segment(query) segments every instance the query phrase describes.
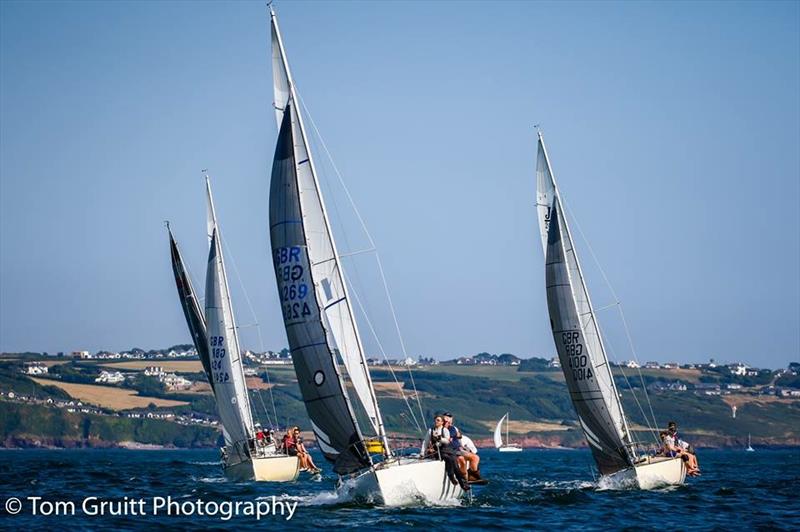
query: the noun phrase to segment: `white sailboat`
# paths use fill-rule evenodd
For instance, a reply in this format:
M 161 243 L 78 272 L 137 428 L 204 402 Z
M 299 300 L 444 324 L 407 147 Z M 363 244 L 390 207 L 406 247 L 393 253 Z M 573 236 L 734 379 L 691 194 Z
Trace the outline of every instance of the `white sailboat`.
M 748 434 L 748 445 L 746 449 L 747 452 L 753 452 L 756 450 L 752 447 L 751 442 L 751 436 L 752 435 Z
M 191 335 L 212 390 L 223 429 L 225 447 L 221 449 L 225 475 L 234 480 L 279 481 L 291 481 L 297 478 L 299 470 L 299 459 L 278 452 L 277 442 L 265 445 L 255 440 L 255 429 L 241 360 L 238 336 L 231 303 L 218 226 L 209 181 L 206 175 L 206 184 L 208 207 L 208 231 L 210 243 L 206 283 L 205 314 L 201 309 L 173 234 L 169 231 L 172 263 L 179 297 Z
M 501 452 L 518 452 L 522 451 L 522 447 L 519 445 L 510 443 L 508 426 L 509 420 L 509 413 L 506 413 L 498 422 L 495 428 L 493 438 L 496 449 Z M 504 444 L 502 437 L 502 425 L 505 420 L 506 426 L 506 443 Z
M 341 494 L 391 506 L 409 503 L 420 498 L 436 501 L 461 497 L 463 491 L 447 479 L 443 462 L 395 456 L 390 448 L 364 353 L 344 275 L 324 204 L 294 85 L 274 10 L 270 8 L 275 111 L 279 132 L 272 170 L 269 202 L 271 243 L 278 290 L 283 310 L 284 323 L 300 388 L 318 445 L 339 476 L 338 490 Z M 355 411 L 363 414 L 368 422 L 359 424 Z
M 537 209 L 541 241 L 545 256 L 547 300 L 553 337 L 575 411 L 600 473 L 616 481 L 635 481 L 642 490 L 664 485 L 683 484 L 687 469 L 680 458 L 658 457 L 639 453 L 638 445 L 632 434 L 613 378 L 593 306 L 591 302 L 553 173 L 541 133 L 539 133 L 537 163 Z

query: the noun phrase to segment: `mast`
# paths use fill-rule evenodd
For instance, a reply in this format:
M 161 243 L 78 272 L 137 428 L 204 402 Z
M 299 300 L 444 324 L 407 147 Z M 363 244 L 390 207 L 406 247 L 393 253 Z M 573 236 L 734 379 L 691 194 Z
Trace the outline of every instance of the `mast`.
M 510 441 L 509 436 L 509 427 L 510 417 L 508 412 L 506 415 L 506 445 L 509 445 Z
M 573 254 L 581 285 L 584 293 L 586 297 L 591 320 L 594 322 L 600 348 L 600 354 L 612 388 L 614 400 L 617 404 L 622 416 L 623 428 L 630 447 L 627 450 L 635 461 L 636 455 L 626 415 L 614 379 L 606 352 L 599 325 L 582 270 L 577 252 Z M 552 168 L 541 131 L 537 131 L 539 144 L 542 149 L 547 167 L 555 193 L 554 202 L 557 202 L 561 216 L 570 244 L 574 246 L 571 232 L 565 211 L 561 202 L 561 194 L 554 174 Z
M 331 244 L 331 249 L 335 263 L 338 267 L 341 285 L 344 293 L 344 303 L 351 323 L 354 329 L 358 352 L 360 369 L 366 381 L 371 408 L 375 414 L 374 424 L 379 438 L 383 444 L 383 454 L 388 458 L 392 455 L 370 373 L 367 364 L 361 337 L 352 307 L 347 282 L 341 273 L 342 269 L 340 256 L 331 230 L 326 207 L 317 176 L 316 165 L 310 147 L 297 96 L 294 82 L 286 55 L 275 11 L 270 4 L 270 16 L 273 30 L 278 46 L 280 64 L 287 87 L 276 87 L 276 91 L 288 91 L 286 102 L 273 102 L 279 127 L 288 102 L 295 102 L 295 114 L 303 143 L 306 148 L 306 154 L 316 194 L 319 200 L 326 235 Z M 345 363 L 348 374 L 353 370 Z M 365 399 L 358 394 L 363 403 Z M 347 398 L 346 388 L 345 397 Z

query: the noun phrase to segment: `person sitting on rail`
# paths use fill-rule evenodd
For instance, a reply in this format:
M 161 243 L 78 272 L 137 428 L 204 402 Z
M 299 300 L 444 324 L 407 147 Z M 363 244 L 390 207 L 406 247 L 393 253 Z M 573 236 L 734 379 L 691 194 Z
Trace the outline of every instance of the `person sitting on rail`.
M 677 442 L 677 429 L 676 425 L 673 427 L 674 422 L 670 422 L 670 428 L 667 430 L 663 440 L 664 442 L 664 452 L 667 457 L 680 457 L 686 464 L 687 470 L 687 474 L 691 476 L 697 476 L 700 474 L 696 457 L 679 446 Z
M 457 457 L 459 467 L 464 477 L 471 481 L 473 480 L 477 481 L 482 480 L 478 468 L 480 461 L 478 454 L 466 448 L 462 443 L 462 433 L 453 423 L 454 418 L 448 411 L 444 416 L 445 427 L 450 431 L 450 444 Z
M 445 425 L 445 418 L 441 415 L 436 415 L 434 419 L 434 426 L 428 430 L 425 441 L 422 448 L 424 458 L 439 460 L 445 461 L 445 471 L 449 480 L 454 484 L 459 484 L 464 491 L 469 491 L 470 487 L 466 477 L 462 472 L 458 463 L 458 457 L 451 446 L 451 441 L 450 432 Z
M 421 456 L 424 458 L 440 460 L 442 458 L 440 450 L 442 445 L 449 445 L 450 439 L 449 431 L 444 426 L 444 419 L 440 414 L 434 417 L 434 425 L 427 431 L 425 439 L 421 448 Z

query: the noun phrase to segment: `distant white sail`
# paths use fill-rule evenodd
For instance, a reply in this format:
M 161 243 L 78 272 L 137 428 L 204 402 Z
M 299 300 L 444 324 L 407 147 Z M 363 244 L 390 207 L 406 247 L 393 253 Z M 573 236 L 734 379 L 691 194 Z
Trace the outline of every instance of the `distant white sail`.
M 219 413 L 225 432 L 228 446 L 233 445 L 240 452 L 246 453 L 246 442 L 254 433 L 253 422 L 242 363 L 238 335 L 233 312 L 222 250 L 221 239 L 214 209 L 210 186 L 207 178 L 206 182 L 209 211 L 210 245 L 206 280 L 205 311 L 213 386 Z
M 545 251 L 547 297 L 551 326 L 561 365 L 580 424 L 602 474 L 610 474 L 630 466 L 633 458 L 629 433 L 620 400 L 614 383 L 596 319 L 585 283 L 541 134 L 539 138 L 537 165 L 537 207 Z M 550 202 L 540 205 L 540 200 Z
M 502 424 L 509 414 L 507 413 L 499 420 L 497 424 L 495 429 L 493 438 L 495 447 L 499 449 L 499 448 L 503 446 L 502 433 Z

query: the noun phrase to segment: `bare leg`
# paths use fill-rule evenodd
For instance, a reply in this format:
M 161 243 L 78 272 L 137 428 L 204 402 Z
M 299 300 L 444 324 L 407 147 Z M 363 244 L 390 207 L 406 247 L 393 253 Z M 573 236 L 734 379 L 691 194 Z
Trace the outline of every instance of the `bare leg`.
M 470 468 L 472 471 L 476 471 L 479 469 L 480 457 L 476 454 L 472 453 L 470 456 L 471 459 L 470 464 Z

